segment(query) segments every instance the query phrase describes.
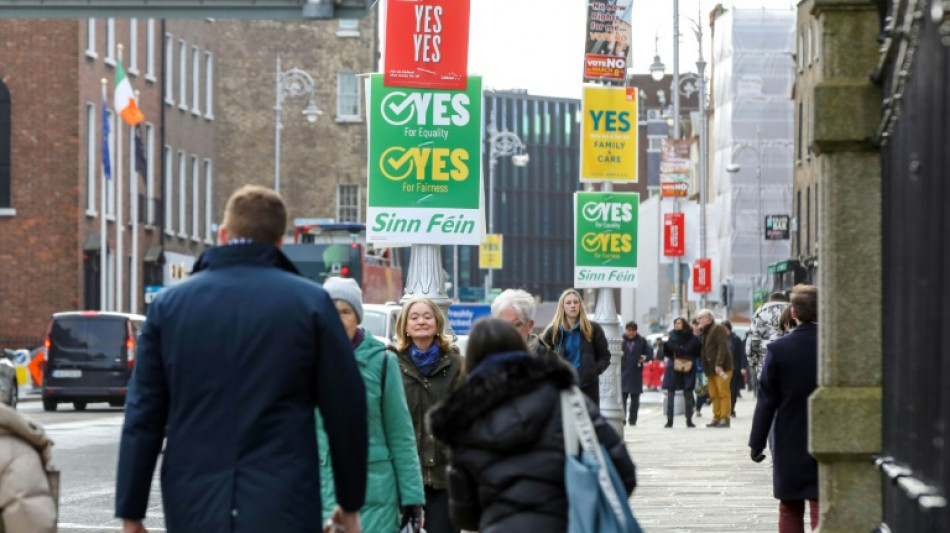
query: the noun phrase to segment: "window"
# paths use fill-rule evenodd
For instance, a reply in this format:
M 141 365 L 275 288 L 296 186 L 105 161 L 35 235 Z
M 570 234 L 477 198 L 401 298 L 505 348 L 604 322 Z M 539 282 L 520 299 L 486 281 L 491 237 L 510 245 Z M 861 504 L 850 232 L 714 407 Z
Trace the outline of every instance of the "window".
M 94 59 L 98 58 L 98 55 L 96 51 L 96 18 L 89 18 L 87 21 L 87 40 L 85 54 L 88 57 Z
M 103 167 L 103 178 L 106 183 L 107 193 L 106 203 L 104 210 L 107 220 L 115 220 L 115 214 L 116 193 L 115 180 L 115 174 L 116 170 L 115 159 L 115 125 L 114 112 L 111 110 L 108 111 L 107 121 L 109 125 L 109 133 L 107 141 L 107 145 L 109 150 L 109 155 L 111 175 L 110 179 L 105 180 L 105 172 Z
M 337 220 L 340 222 L 360 222 L 360 186 L 357 184 L 341 184 L 337 186 Z
M 96 168 L 96 164 L 98 160 L 97 149 L 100 139 L 96 134 L 96 115 L 95 104 L 87 101 L 86 108 L 86 134 L 87 142 L 86 153 L 87 161 L 86 170 L 87 192 L 87 201 L 86 214 L 90 216 L 96 216 L 96 195 L 97 191 Z
M 135 126 L 128 126 L 128 182 L 128 223 L 137 222 L 138 216 L 137 209 L 134 207 L 138 205 L 139 188 L 140 178 L 137 173 L 136 166 L 136 153 L 135 138 L 136 130 Z M 119 121 L 119 126 L 121 127 L 126 125 L 124 121 Z M 123 183 L 126 183 L 125 178 L 123 178 Z
M 200 116 L 199 102 L 200 73 L 200 54 L 197 46 L 192 46 L 192 53 L 192 113 L 197 116 Z
M 360 92 L 359 81 L 355 72 L 340 72 L 338 76 L 337 98 L 338 102 L 337 111 L 337 121 L 360 121 Z
M 801 207 L 802 199 L 801 190 L 798 190 L 796 194 L 796 225 L 795 229 L 796 235 L 796 256 L 800 257 L 802 253 L 801 238 L 801 228 L 802 224 L 801 211 L 802 211 Z
M 814 25 L 814 42 L 812 48 L 813 58 L 816 63 L 819 59 L 820 55 L 819 51 L 821 43 L 821 36 L 819 32 L 819 26 L 817 20 Z
M 804 60 L 804 40 L 803 33 L 801 30 L 798 32 L 797 43 L 797 54 L 796 61 L 799 72 L 803 72 Z
M 200 241 L 199 224 L 200 226 L 199 209 L 199 192 L 200 188 L 199 161 L 197 155 L 192 155 L 191 159 L 192 165 L 192 239 L 196 241 Z
M 186 185 L 187 181 L 186 156 L 184 151 L 178 150 L 178 215 L 178 235 L 181 237 L 187 237 L 187 214 L 186 209 L 187 189 Z
M 209 120 L 213 120 L 213 55 L 211 52 L 205 52 L 205 118 Z
M 0 79 L 0 214 L 7 215 L 16 215 L 11 209 L 12 205 L 12 118 L 11 96 L 8 88 L 4 82 Z
M 812 62 L 813 32 L 811 25 L 808 25 L 806 29 L 805 52 L 805 56 L 808 66 L 811 66 Z
M 811 245 L 811 188 L 809 185 L 806 189 L 806 225 L 805 229 L 806 237 L 806 244 L 805 248 L 807 254 L 811 255 L 810 251 Z
M 174 105 L 173 90 L 174 85 L 173 82 L 173 36 L 167 32 L 165 35 L 165 65 L 164 69 L 165 83 L 165 102 L 169 105 Z
M 148 18 L 146 22 L 146 71 L 145 76 L 147 81 L 156 82 L 154 65 L 155 59 L 155 45 L 154 41 L 155 37 L 154 19 Z
M 178 53 L 179 57 L 179 72 L 178 95 L 179 108 L 187 111 L 187 45 L 184 39 L 179 39 Z
M 338 29 L 336 35 L 339 37 L 360 37 L 359 26 L 359 19 L 338 19 Z
M 648 151 L 653 152 L 658 152 L 662 151 L 663 141 L 666 137 L 662 136 L 648 136 Z
M 204 159 L 204 166 L 205 194 L 205 218 L 204 222 L 205 230 L 205 239 L 208 244 L 213 244 L 212 223 L 212 161 L 209 159 Z
M 165 144 L 164 151 L 164 175 L 163 180 L 165 185 L 163 194 L 164 216 L 164 224 L 165 232 L 170 235 L 174 234 L 172 213 L 173 201 L 173 178 L 172 171 L 173 167 L 172 148 Z
M 150 123 L 146 123 L 145 130 L 145 139 L 144 139 L 146 163 L 146 189 L 145 193 L 146 203 L 146 224 L 150 226 L 155 226 L 155 185 L 153 149 L 154 141 L 154 125 Z
M 138 18 L 130 18 L 129 29 L 130 33 L 129 42 L 129 62 L 127 72 L 131 75 L 138 75 Z
M 106 55 L 103 61 L 108 65 L 115 66 L 115 46 L 116 42 L 115 37 L 115 18 L 108 18 L 106 22 Z
M 799 101 L 798 106 L 797 134 L 797 160 L 801 162 L 803 150 L 803 130 L 804 126 L 803 121 L 803 103 Z

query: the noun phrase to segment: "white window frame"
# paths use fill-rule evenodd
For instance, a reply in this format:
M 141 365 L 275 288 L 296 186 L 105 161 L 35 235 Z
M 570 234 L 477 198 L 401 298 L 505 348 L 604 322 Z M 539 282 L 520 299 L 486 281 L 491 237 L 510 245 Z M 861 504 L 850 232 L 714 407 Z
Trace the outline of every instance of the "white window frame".
M 98 54 L 96 51 L 96 18 L 87 18 L 87 39 L 85 53 L 86 57 L 93 59 L 98 59 Z
M 213 73 L 213 63 L 214 57 L 212 52 L 206 50 L 205 55 L 205 119 L 210 120 L 214 120 L 213 111 L 213 98 L 214 94 Z
M 336 214 L 338 222 L 359 222 L 361 219 L 361 188 L 359 184 L 338 184 L 336 188 Z M 343 215 L 344 209 L 352 211 L 355 207 L 355 220 L 350 220 Z M 344 200 L 353 201 L 344 205 Z
M 200 217 L 199 219 L 200 208 L 200 188 L 199 159 L 197 155 L 192 154 L 191 158 L 192 164 L 192 233 L 191 237 L 194 242 L 201 242 L 201 237 L 199 231 Z
M 797 33 L 797 55 L 796 59 L 798 72 L 803 72 L 804 68 L 805 58 L 803 57 L 804 49 L 804 33 L 801 29 Z
M 187 42 L 183 39 L 179 39 L 178 45 L 179 61 L 178 105 L 179 109 L 186 111 L 188 110 L 187 99 Z
M 145 79 L 150 82 L 154 82 L 156 81 L 154 65 L 155 59 L 155 27 L 153 18 L 148 18 L 146 22 L 146 66 Z
M 812 64 L 812 60 L 813 32 L 811 24 L 806 24 L 806 38 L 804 42 L 805 50 L 805 58 L 808 66 L 810 67 Z
M 813 51 L 813 56 L 814 62 L 818 62 L 820 55 L 821 36 L 820 31 L 820 26 L 817 20 L 814 24 L 814 28 L 813 32 L 814 36 Z
M 115 18 L 106 18 L 106 54 L 104 60 L 105 65 L 116 66 L 115 54 L 116 46 Z
M 104 210 L 107 221 L 114 221 L 116 208 L 116 157 L 115 146 L 116 148 L 115 138 L 116 124 L 114 111 L 110 109 L 107 112 L 107 120 L 110 126 L 110 130 L 107 142 L 109 148 L 110 168 L 112 176 L 109 178 L 106 193 L 107 193 L 106 204 Z M 105 181 L 104 168 L 102 174 Z
M 86 101 L 86 134 L 87 140 L 86 153 L 87 159 L 86 172 L 87 198 L 86 215 L 90 217 L 97 217 L 97 200 L 96 196 L 98 191 L 96 165 L 98 161 L 97 151 L 96 147 L 101 143 L 101 137 L 97 136 L 96 105 L 92 102 Z
M 213 174 L 213 167 L 211 158 L 206 158 L 204 161 L 205 200 L 205 215 L 204 219 L 205 231 L 205 243 L 213 246 L 214 238 L 212 232 L 212 213 L 213 207 L 212 202 L 213 182 L 212 178 Z
M 350 19 L 340 18 L 338 21 L 338 28 L 336 34 L 336 36 L 345 38 L 358 37 L 360 36 L 359 23 L 359 19 Z
M 132 76 L 139 76 L 138 63 L 138 18 L 129 18 L 129 29 L 129 64 L 127 70 L 128 74 Z
M 146 156 L 146 190 L 145 194 L 146 200 L 146 226 L 154 226 L 155 220 L 154 204 L 155 192 L 154 158 L 152 158 L 154 141 L 154 126 L 151 122 L 146 122 L 145 127 L 145 137 L 144 141 Z
M 200 116 L 201 112 L 199 107 L 200 99 L 200 54 L 198 46 L 194 45 L 192 49 L 192 106 L 191 111 L 193 115 Z
M 175 105 L 173 91 L 174 86 L 173 77 L 173 66 L 174 36 L 170 33 L 165 33 L 164 41 L 165 51 L 165 66 L 164 70 L 165 84 L 165 103 L 168 105 Z
M 164 216 L 164 232 L 169 235 L 174 235 L 172 206 L 173 208 L 173 190 L 174 186 L 173 173 L 173 148 L 169 145 L 165 145 L 163 150 L 164 152 L 164 182 L 165 184 L 163 196 Z
M 337 74 L 337 99 L 336 122 L 362 122 L 361 114 L 362 110 L 361 101 L 361 84 L 356 72 L 348 72 L 344 71 Z M 355 81 L 355 91 L 356 113 L 344 114 L 342 106 L 343 97 L 353 97 L 355 93 L 343 93 L 343 86 L 344 80 L 351 78 Z
M 179 226 L 178 237 L 187 238 L 187 211 L 186 213 L 187 182 L 186 153 L 182 150 L 178 150 L 178 182 L 179 186 L 178 201 L 179 210 L 178 215 Z

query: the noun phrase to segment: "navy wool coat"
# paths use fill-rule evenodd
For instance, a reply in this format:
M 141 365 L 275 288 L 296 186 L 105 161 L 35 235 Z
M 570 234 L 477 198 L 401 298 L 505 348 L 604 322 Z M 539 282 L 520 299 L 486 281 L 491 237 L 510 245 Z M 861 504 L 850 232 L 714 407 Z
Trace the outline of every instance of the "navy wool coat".
M 773 491 L 775 499 L 818 499 L 818 468 L 816 460 L 807 452 L 808 429 L 807 408 L 808 397 L 817 387 L 817 323 L 806 323 L 798 326 L 788 335 L 769 343 L 758 386 L 758 396 L 749 443 L 750 448 L 761 450 L 765 448 L 770 428 L 774 418 L 773 469 Z
M 128 394 L 119 454 L 116 494 L 116 516 L 140 520 L 145 514 L 153 471 L 166 436 L 161 478 L 165 522 L 168 532 L 202 532 L 319 531 L 321 523 L 319 465 L 313 408 L 320 407 L 329 437 L 338 501 L 345 510 L 356 510 L 364 503 L 367 453 L 366 403 L 364 386 L 351 347 L 333 303 L 322 287 L 296 274 L 293 266 L 276 246 L 253 243 L 218 247 L 205 251 L 187 281 L 161 292 L 150 306 L 138 343 L 138 352 Z
M 621 338 L 622 359 L 621 360 L 621 381 L 622 393 L 629 394 L 641 394 L 643 391 L 643 365 L 639 360 L 641 355 L 646 357 L 646 361 L 653 361 L 653 349 L 648 341 L 642 336 L 638 334 L 634 339 L 629 339 L 625 337 Z

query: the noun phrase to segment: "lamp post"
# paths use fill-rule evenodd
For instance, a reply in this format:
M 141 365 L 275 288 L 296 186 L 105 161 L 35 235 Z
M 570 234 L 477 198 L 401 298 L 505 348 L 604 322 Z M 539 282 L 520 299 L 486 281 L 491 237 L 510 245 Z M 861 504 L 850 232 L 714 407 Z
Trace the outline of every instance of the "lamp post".
M 494 203 L 494 176 L 498 158 L 505 156 L 511 156 L 512 164 L 517 167 L 524 167 L 529 163 L 530 157 L 523 142 L 515 133 L 507 131 L 497 131 L 493 116 L 487 127 L 489 147 L 489 166 L 487 226 L 487 233 L 491 235 L 494 231 L 493 221 Z M 493 269 L 489 268 L 485 278 L 485 301 L 489 302 L 493 279 Z
M 316 107 L 314 97 L 314 81 L 310 74 L 302 70 L 295 68 L 285 71 L 281 71 L 281 58 L 278 56 L 276 74 L 275 124 L 275 166 L 274 189 L 279 195 L 280 191 L 280 179 L 281 131 L 283 126 L 281 121 L 282 115 L 282 104 L 286 98 L 308 94 L 310 98 L 308 106 L 302 112 L 306 117 L 309 123 L 314 124 L 322 111 Z
M 760 283 L 760 278 L 762 271 L 762 241 L 764 237 L 764 220 L 762 216 L 761 205 L 762 180 L 761 177 L 761 147 L 760 130 L 757 126 L 755 145 L 741 144 L 733 151 L 732 156 L 733 161 L 726 166 L 726 171 L 733 174 L 737 173 L 741 170 L 741 166 L 734 162 L 736 157 L 742 150 L 747 149 L 753 150 L 756 157 L 756 174 L 757 192 L 756 201 L 757 215 L 756 232 L 757 254 L 757 267 L 756 272 L 752 277 L 752 297 L 750 300 L 750 317 L 754 311 L 754 297 L 755 291 Z

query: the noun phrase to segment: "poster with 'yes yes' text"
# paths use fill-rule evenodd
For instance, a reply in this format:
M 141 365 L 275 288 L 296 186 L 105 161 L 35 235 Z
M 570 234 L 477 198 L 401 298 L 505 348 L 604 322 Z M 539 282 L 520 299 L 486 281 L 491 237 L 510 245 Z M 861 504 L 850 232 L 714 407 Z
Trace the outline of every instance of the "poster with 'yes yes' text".
M 578 288 L 610 287 L 617 288 L 637 286 L 637 242 L 639 193 L 593 192 L 579 192 L 574 194 L 575 245 L 574 286 Z

